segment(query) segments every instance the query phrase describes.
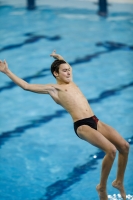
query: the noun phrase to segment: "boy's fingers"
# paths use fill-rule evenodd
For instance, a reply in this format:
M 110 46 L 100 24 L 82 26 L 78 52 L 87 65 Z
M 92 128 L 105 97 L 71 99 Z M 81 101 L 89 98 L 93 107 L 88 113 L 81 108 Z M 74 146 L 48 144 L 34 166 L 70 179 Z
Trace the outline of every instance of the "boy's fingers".
M 52 55 L 51 53 L 50 56 L 54 57 L 53 53 Z
M 55 54 L 56 50 L 55 50 L 51 53 L 54 54 Z
M 58 56 L 55 54 L 50 54 L 50 56 L 54 57 Z

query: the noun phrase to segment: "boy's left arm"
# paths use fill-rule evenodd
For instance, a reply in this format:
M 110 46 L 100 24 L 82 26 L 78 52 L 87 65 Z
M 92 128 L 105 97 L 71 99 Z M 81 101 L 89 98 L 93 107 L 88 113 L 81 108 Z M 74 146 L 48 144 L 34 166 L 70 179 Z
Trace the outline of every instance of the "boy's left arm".
M 71 69 L 73 68 L 69 65 L 69 64 L 61 55 L 57 54 L 56 55 L 56 51 L 55 49 L 52 53 L 51 55 L 50 53 L 50 56 L 58 60 L 63 60 L 68 64 Z

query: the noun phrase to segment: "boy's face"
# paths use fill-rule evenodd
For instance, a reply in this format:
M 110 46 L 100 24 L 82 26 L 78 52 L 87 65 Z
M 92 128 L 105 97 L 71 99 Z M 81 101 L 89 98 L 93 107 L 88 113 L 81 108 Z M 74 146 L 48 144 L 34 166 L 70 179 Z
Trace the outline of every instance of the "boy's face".
M 60 82 L 64 83 L 68 83 L 72 81 L 72 68 L 66 63 L 62 63 L 64 64 L 60 64 L 59 69 L 59 73 L 55 72 L 54 71 L 54 75 L 55 75 L 57 80 Z

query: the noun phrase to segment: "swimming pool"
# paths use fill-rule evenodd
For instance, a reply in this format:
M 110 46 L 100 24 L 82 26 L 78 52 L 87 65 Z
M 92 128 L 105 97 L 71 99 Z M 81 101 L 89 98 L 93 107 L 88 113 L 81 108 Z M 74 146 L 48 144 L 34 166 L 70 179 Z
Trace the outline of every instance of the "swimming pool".
M 17 75 L 31 83 L 50 83 L 55 81 L 49 70 L 50 65 L 53 60 L 48 56 L 55 48 L 73 67 L 74 80 L 88 99 L 95 113 L 100 119 L 114 127 L 130 144 L 130 149 L 129 160 L 125 176 L 125 187 L 128 194 L 133 195 L 133 175 L 132 170 L 133 162 L 132 158 L 133 152 L 133 126 L 132 122 L 133 114 L 133 51 L 133 40 L 132 36 L 133 28 L 133 13 L 128 9 L 128 5 L 119 5 L 119 8 L 111 6 L 108 18 L 99 18 L 93 8 L 79 8 L 63 7 L 57 8 L 50 6 L 40 6 L 35 11 L 29 12 L 23 7 L 7 6 L 0 6 L 0 12 L 1 38 L 0 49 L 1 59 L 6 59 L 11 70 Z M 50 200 L 54 199 L 63 200 L 94 200 L 98 199 L 95 187 L 99 180 L 102 159 L 104 155 L 100 150 L 79 139 L 75 134 L 73 128 L 72 119 L 64 109 L 54 103 L 52 99 L 46 95 L 39 95 L 24 91 L 11 82 L 5 75 L 0 74 L 0 103 L 1 107 L 0 116 L 0 145 L 1 149 L 0 162 L 0 194 L 1 200 Z M 119 193 L 111 186 L 111 181 L 115 179 L 117 159 L 116 158 L 108 182 L 108 193 L 111 195 Z

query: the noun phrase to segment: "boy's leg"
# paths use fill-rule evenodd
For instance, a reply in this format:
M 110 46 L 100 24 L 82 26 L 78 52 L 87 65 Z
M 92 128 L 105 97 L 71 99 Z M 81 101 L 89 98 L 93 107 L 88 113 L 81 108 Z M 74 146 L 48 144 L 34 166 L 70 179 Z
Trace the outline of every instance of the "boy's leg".
M 97 186 L 97 190 L 99 194 L 100 200 L 106 200 L 108 199 L 107 195 L 106 188 L 107 179 L 111 169 L 116 153 L 116 149 L 114 145 L 105 138 L 101 133 L 96 130 L 91 128 L 91 127 L 84 125 L 82 126 L 81 126 L 77 129 L 77 133 L 81 139 L 82 139 L 103 150 L 106 154 L 103 160 L 102 165 L 101 176 L 99 185 Z
M 119 152 L 118 159 L 118 166 L 116 179 L 117 180 L 113 181 L 112 185 L 119 190 L 124 200 L 126 199 L 126 196 L 123 183 L 124 179 L 124 175 L 127 163 L 128 158 L 129 146 L 128 142 L 127 142 L 120 136 L 118 132 L 111 127 L 100 121 L 98 123 L 98 131 L 103 134 L 103 136 L 107 138 L 111 143 L 115 145 Z

